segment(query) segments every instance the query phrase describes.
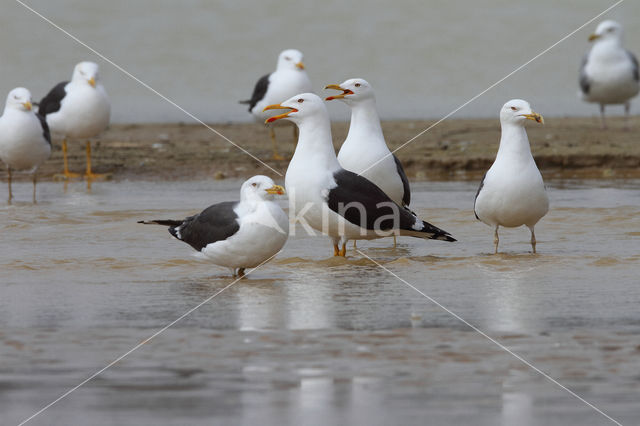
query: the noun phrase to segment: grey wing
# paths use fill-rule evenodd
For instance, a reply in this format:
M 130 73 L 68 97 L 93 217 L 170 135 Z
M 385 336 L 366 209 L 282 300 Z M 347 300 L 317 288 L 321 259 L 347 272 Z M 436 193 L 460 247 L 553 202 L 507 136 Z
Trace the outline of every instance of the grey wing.
M 270 73 L 261 77 L 257 82 L 254 89 L 251 99 L 247 101 L 243 101 L 240 103 L 249 103 L 249 112 L 253 111 L 252 110 L 259 101 L 263 99 L 268 89 Z
M 66 81 L 58 84 L 53 88 L 50 91 L 39 103 L 38 113 L 45 117 L 48 114 L 56 112 L 60 109 L 62 100 L 66 95 L 65 86 L 70 82 Z
M 586 73 L 586 67 L 588 60 L 589 53 L 586 53 L 583 58 L 580 68 L 579 75 L 579 82 L 580 88 L 585 95 L 589 95 L 590 85 L 590 81 Z
M 634 54 L 627 50 L 626 52 L 630 59 L 633 67 L 632 70 L 635 81 L 640 81 L 640 70 L 638 61 Z
M 475 207 L 478 196 L 480 193 L 484 185 L 484 181 L 487 173 L 485 173 L 482 179 L 478 189 L 475 196 L 474 201 L 474 212 L 476 219 L 480 220 L 475 209 Z
M 200 251 L 209 244 L 229 238 L 236 233 L 239 229 L 238 217 L 234 210 L 239 202 L 224 202 L 208 207 L 199 214 L 186 218 L 179 226 L 169 228 L 169 232 L 175 237 L 190 245 L 196 250 Z
M 402 199 L 404 206 L 408 207 L 410 203 L 411 199 L 410 187 L 408 179 L 405 173 L 401 163 L 395 154 L 392 155 L 396 164 L 398 174 L 400 175 L 403 185 L 403 190 L 404 190 Z
M 42 127 L 44 140 L 45 139 L 51 146 L 51 141 L 50 130 L 48 125 L 44 116 L 39 113 L 36 113 L 36 116 L 39 120 Z

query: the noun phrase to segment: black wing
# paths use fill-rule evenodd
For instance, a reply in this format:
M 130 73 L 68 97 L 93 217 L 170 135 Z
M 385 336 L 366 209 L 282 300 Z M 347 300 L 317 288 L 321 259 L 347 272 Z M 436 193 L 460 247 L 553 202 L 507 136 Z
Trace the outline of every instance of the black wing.
M 260 78 L 256 84 L 251 98 L 250 100 L 242 101 L 239 103 L 249 104 L 249 108 L 248 111 L 251 112 L 251 111 L 259 101 L 263 99 L 266 93 L 269 84 L 269 80 L 270 74 L 267 74 Z
M 475 196 L 474 201 L 474 212 L 476 219 L 480 220 L 475 210 L 475 206 L 477 199 L 478 196 L 484 185 L 484 181 L 487 173 L 484 174 L 478 189 Z
M 590 82 L 586 73 L 586 65 L 588 61 L 588 53 L 586 53 L 583 58 L 580 68 L 579 75 L 579 84 L 581 89 L 584 94 L 588 95 L 590 88 Z
M 343 217 L 348 221 L 365 229 L 386 231 L 395 229 L 395 225 L 400 224 L 398 229 L 423 233 L 424 237 L 449 241 L 456 241 L 447 232 L 417 218 L 415 214 L 408 209 L 397 205 L 377 186 L 365 178 L 352 172 L 343 169 L 333 174 L 337 186 L 329 190 L 327 201 L 329 208 Z M 393 219 L 398 218 L 398 223 Z
M 236 233 L 239 229 L 238 217 L 234 210 L 239 202 L 225 202 L 213 205 L 196 215 L 188 217 L 183 220 L 163 220 L 141 221 L 137 223 L 165 225 L 169 227 L 168 231 L 176 238 L 188 244 L 198 251 L 200 251 L 209 244 L 229 238 Z
M 633 73 L 635 81 L 640 81 L 640 69 L 638 61 L 634 54 L 627 50 L 626 52 L 630 59 L 633 65 Z
M 409 182 L 404 170 L 400 161 L 394 153 L 393 157 L 396 164 L 398 174 L 400 175 L 403 185 L 404 192 L 402 200 L 405 207 L 409 206 L 411 200 L 411 196 Z
M 43 130 L 43 136 L 49 144 L 50 145 L 51 145 L 51 141 L 50 130 L 45 118 L 45 117 L 38 112 L 37 114 L 36 112 L 36 116 L 39 120 Z
M 66 81 L 58 84 L 39 102 L 39 108 L 38 113 L 45 117 L 48 114 L 56 112 L 60 109 L 61 101 L 66 96 L 65 86 L 70 82 Z

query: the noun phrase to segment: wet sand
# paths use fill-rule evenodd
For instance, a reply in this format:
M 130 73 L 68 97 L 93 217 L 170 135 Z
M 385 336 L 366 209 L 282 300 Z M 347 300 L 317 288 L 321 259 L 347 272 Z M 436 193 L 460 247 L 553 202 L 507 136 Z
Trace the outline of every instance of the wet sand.
M 94 171 L 112 174 L 114 179 L 190 179 L 247 177 L 258 173 L 278 177 L 275 173 L 262 165 L 201 124 L 114 124 L 93 145 Z M 598 117 L 576 118 L 548 118 L 544 126 L 532 123 L 527 127 L 532 150 L 545 178 L 601 178 L 640 177 L 640 115 L 632 118 L 632 131 L 624 131 L 621 117 L 611 117 L 609 130 L 600 130 Z M 411 180 L 456 180 L 479 179 L 495 158 L 500 136 L 499 120 L 481 119 L 456 119 L 442 122 L 397 152 Z M 287 165 L 286 161 L 271 160 L 271 143 L 266 127 L 258 123 L 238 124 L 211 124 L 212 127 L 284 175 Z M 434 123 L 434 121 L 390 121 L 382 124 L 389 147 L 395 148 L 403 144 Z M 52 158 L 41 167 L 40 179 L 49 180 L 62 169 L 62 156 L 59 141 L 55 141 Z M 281 153 L 290 158 L 294 147 L 292 129 L 289 125 L 276 127 Z M 70 144 L 70 162 L 72 170 L 82 171 L 85 163 L 84 141 Z M 334 143 L 337 149 L 346 136 L 349 123 L 333 123 Z M 17 179 L 29 179 L 25 175 Z

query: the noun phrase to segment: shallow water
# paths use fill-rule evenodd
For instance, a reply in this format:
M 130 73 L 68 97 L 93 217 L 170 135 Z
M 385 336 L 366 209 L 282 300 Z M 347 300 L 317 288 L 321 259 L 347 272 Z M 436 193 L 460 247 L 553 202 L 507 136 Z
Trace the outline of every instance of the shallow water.
M 27 4 L 206 122 L 249 121 L 251 117 L 237 101 L 250 98 L 256 80 L 274 69 L 278 53 L 285 48 L 300 48 L 315 91 L 324 94 L 323 86 L 355 77 L 365 78 L 374 86 L 383 119 L 412 119 L 441 118 L 481 92 L 612 5 L 613 1 L 589 0 L 554 0 L 522 1 L 487 0 L 470 6 L 467 1 L 423 2 L 412 0 L 380 1 L 319 1 L 243 2 L 186 0 L 177 2 L 150 0 L 83 0 L 27 0 Z M 103 80 L 113 103 L 113 122 L 192 121 L 189 117 L 14 1 L 6 1 L 0 15 L 2 66 L 0 70 L 0 100 L 15 86 L 27 86 L 38 100 L 55 84 L 69 78 L 74 64 L 83 59 L 99 61 Z M 598 108 L 577 99 L 579 65 L 589 45 L 587 38 L 598 22 L 590 24 L 457 113 L 456 117 L 496 117 L 502 104 L 512 98 L 528 99 L 536 110 L 546 116 L 598 115 Z M 619 20 L 626 29 L 626 46 L 640 56 L 640 1 L 625 1 L 603 17 Z M 347 119 L 349 111 L 344 105 L 328 105 L 335 118 Z M 609 108 L 609 114 L 622 115 L 622 107 Z M 631 112 L 640 111 L 636 102 Z
M 304 236 L 300 229 L 274 261 L 250 274 L 33 420 L 30 424 L 143 424 L 425 424 L 543 424 L 584 425 L 605 424 L 605 418 L 535 372 L 392 275 L 351 250 L 347 259 L 335 259 L 327 238 Z M 640 221 L 640 180 L 627 181 L 548 181 L 552 210 L 537 226 L 539 255 L 530 255 L 526 228 L 501 231 L 501 255 L 492 256 L 492 229 L 474 220 L 472 206 L 476 183 L 415 183 L 413 204 L 421 215 L 457 236 L 458 244 L 402 238 L 394 251 L 390 239 L 359 243 L 360 249 L 406 282 L 493 337 L 624 424 L 640 417 L 640 328 L 638 280 Z M 139 219 L 184 217 L 215 201 L 235 199 L 239 182 L 97 182 L 89 195 L 83 184 L 41 183 L 38 206 L 29 204 L 30 184 L 15 183 L 16 204 L 0 207 L 0 410 L 3 424 L 16 424 L 232 282 L 227 271 L 194 258 L 190 247 L 171 238 L 163 228 L 135 224 Z

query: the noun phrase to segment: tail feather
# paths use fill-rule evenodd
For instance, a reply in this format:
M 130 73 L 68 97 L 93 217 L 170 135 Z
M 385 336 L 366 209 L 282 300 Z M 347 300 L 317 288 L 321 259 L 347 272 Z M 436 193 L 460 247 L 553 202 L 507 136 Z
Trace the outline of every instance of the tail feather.
M 250 104 L 251 102 L 251 100 L 242 100 L 237 102 L 240 104 Z
M 180 226 L 183 222 L 183 220 L 151 220 L 149 221 L 139 221 L 136 223 L 145 224 L 149 224 L 167 226 L 175 227 L 176 226 Z

